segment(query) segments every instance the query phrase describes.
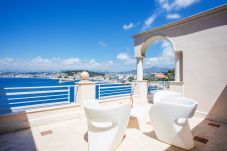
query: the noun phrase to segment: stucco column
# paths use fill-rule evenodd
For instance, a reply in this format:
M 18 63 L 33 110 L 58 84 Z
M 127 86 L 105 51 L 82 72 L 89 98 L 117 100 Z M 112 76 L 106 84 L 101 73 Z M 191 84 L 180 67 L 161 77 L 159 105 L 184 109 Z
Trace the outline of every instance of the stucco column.
M 182 69 L 182 60 L 183 62 L 182 57 L 182 51 L 175 50 L 175 81 L 178 82 L 183 80 L 182 77 L 182 72 L 183 74 Z
M 142 81 L 143 79 L 143 57 L 137 57 L 137 81 Z
M 133 82 L 133 88 L 134 92 L 133 90 L 135 97 L 136 95 L 136 100 L 134 101 L 141 103 L 147 103 L 148 101 L 148 96 L 147 98 L 148 90 L 147 92 L 148 88 L 148 81 L 146 80 L 139 80 L 141 81 L 137 81 Z
M 76 98 L 76 102 L 80 104 L 82 107 L 85 101 L 90 101 L 94 100 L 95 102 L 95 95 L 96 91 L 95 87 L 95 83 L 88 80 L 87 80 L 89 76 L 89 75 L 85 78 L 83 78 L 84 75 L 86 74 L 89 74 L 84 72 L 81 74 L 81 75 L 82 79 L 79 83 L 78 81 L 78 88 L 76 96 L 77 96 Z M 83 76 L 82 74 L 84 74 Z
M 134 95 L 136 95 L 138 99 L 137 98 L 136 102 L 144 103 L 148 102 L 147 99 L 147 81 L 145 80 L 143 80 L 143 57 L 136 57 L 137 59 L 137 80 L 138 81 L 134 82 L 133 87 L 134 91 Z

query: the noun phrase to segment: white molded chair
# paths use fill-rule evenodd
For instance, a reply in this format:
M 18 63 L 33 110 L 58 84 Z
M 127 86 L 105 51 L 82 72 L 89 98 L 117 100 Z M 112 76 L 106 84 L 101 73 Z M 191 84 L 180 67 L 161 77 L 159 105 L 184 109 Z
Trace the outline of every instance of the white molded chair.
M 153 99 L 153 103 L 156 103 L 161 101 L 162 99 L 162 101 L 166 99 L 169 99 L 171 97 L 178 97 L 183 96 L 181 94 L 173 91 L 165 90 L 162 90 L 155 92 Z
M 198 104 L 197 103 L 197 102 L 192 99 L 187 98 L 183 97 L 173 97 L 168 100 L 158 102 L 153 105 L 150 110 L 150 117 L 151 123 L 158 138 L 160 140 L 169 144 L 188 150 L 193 148 L 194 147 L 194 143 L 192 135 L 187 118 L 189 118 L 193 116 Z
M 87 119 L 88 127 L 88 135 L 89 151 L 113 151 L 119 146 L 123 139 L 124 135 L 126 129 L 129 121 L 130 113 L 130 109 L 131 105 L 129 104 L 121 104 L 105 106 L 101 106 L 97 103 L 94 101 L 84 102 L 84 108 Z

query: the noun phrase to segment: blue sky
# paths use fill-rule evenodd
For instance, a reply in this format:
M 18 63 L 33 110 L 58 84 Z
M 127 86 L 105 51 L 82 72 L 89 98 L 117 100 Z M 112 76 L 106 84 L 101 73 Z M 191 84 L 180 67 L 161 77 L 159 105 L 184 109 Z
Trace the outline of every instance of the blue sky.
M 131 36 L 142 31 L 169 23 L 186 17 L 218 6 L 226 3 L 226 0 L 132 0 L 95 0 L 86 1 L 82 0 L 71 1 L 67 0 L 52 0 L 26 0 L 9 0 L 5 1 L 1 0 L 0 3 L 0 71 L 42 71 L 55 70 L 78 69 L 103 70 L 106 71 L 119 71 L 135 69 L 135 60 L 133 57 L 133 40 Z M 170 52 L 170 47 L 164 40 L 156 43 L 150 47 L 144 62 L 146 68 L 154 66 L 169 67 L 173 67 L 173 56 Z

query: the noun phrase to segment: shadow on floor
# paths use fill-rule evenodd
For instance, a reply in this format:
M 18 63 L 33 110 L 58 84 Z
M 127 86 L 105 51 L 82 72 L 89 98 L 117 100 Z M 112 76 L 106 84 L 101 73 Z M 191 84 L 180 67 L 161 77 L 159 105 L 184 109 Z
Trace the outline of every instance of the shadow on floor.
M 34 139 L 31 129 L 29 129 L 29 124 L 26 113 L 23 113 L 18 115 L 12 116 L 0 116 L 0 151 L 35 151 L 37 150 Z M 20 130 L 25 129 L 22 131 Z
M 153 98 L 154 94 L 152 93 L 148 93 L 147 98 L 148 96 L 148 103 L 154 104 L 153 103 Z
M 207 117 L 207 119 L 215 120 L 216 121 L 223 122 L 227 123 L 227 108 L 226 110 L 227 106 L 227 85 L 225 85 L 225 86 L 215 101 L 215 102 L 210 111 Z
M 208 141 L 205 145 L 204 143 L 197 141 L 195 141 L 195 147 L 190 151 L 227 151 L 227 124 L 220 123 L 208 120 L 204 120 L 201 122 L 192 129 L 192 133 L 193 137 L 197 136 L 201 138 L 207 139 Z M 170 146 L 164 151 L 185 151 L 185 150 L 174 146 Z M 150 131 L 152 132 L 142 133 L 145 135 L 154 139 L 158 140 L 157 136 L 156 136 L 154 131 Z M 219 127 L 216 126 L 220 125 L 219 126 Z
M 34 143 L 32 132 L 31 133 L 30 129 L 26 129 L 26 130 L 14 132 L 12 133 L 8 133 L 0 135 L 0 150 L 3 151 L 34 151 L 38 150 L 36 148 L 35 141 Z
M 7 95 L 7 91 L 3 88 L 0 87 L 0 114 L 11 113 L 10 102 Z
M 88 133 L 87 131 L 84 135 L 84 139 L 87 143 L 88 141 Z
M 158 139 L 154 131 L 150 131 L 152 132 L 144 132 L 143 134 L 154 139 L 158 140 Z
M 225 124 L 220 123 L 208 120 L 203 120 L 203 121 L 193 128 L 192 131 L 193 137 L 199 137 L 208 140 L 208 142 L 206 143 L 195 141 L 195 148 L 191 150 L 193 151 L 198 151 L 202 150 L 207 151 L 226 151 L 227 149 L 227 125 Z M 166 150 L 166 151 L 170 151 L 174 150 L 175 147 L 172 147 L 172 146 L 167 149 Z M 213 124 L 221 125 L 219 126 L 221 127 L 210 126 Z M 177 150 L 181 150 L 183 151 L 183 149 L 179 149 Z M 212 123 L 211 125 L 209 124 Z
M 13 103 L 9 98 L 7 94 L 7 90 L 4 89 L 6 88 L 0 88 L 0 150 L 3 151 L 25 151 L 23 150 L 35 151 L 36 149 L 35 142 L 34 142 L 32 133 L 30 129 L 26 129 L 30 127 L 28 120 L 27 115 L 25 112 L 21 112 L 21 114 L 13 114 L 11 108 L 13 104 L 11 103 Z M 16 131 L 21 129 L 25 129 L 27 130 L 21 131 Z

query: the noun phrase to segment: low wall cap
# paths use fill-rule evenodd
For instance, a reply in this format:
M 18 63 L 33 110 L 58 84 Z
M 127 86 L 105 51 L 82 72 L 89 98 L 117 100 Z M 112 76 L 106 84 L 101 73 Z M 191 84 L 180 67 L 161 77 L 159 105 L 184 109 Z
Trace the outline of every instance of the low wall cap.
M 81 80 L 88 80 L 89 76 L 89 73 L 85 71 L 84 70 L 81 74 Z

